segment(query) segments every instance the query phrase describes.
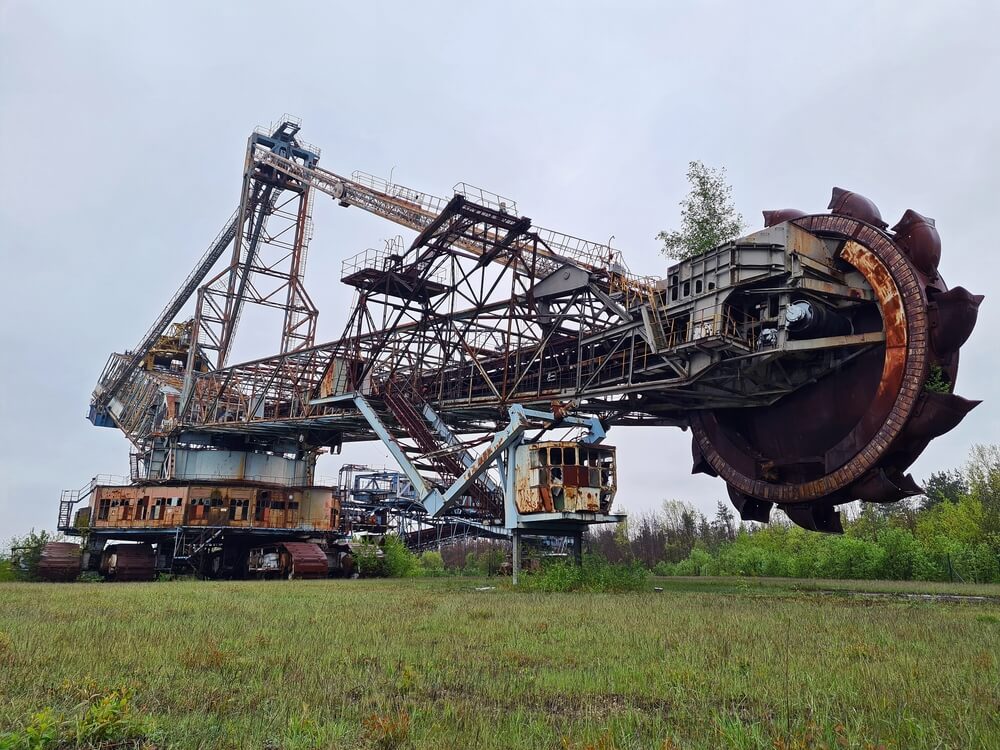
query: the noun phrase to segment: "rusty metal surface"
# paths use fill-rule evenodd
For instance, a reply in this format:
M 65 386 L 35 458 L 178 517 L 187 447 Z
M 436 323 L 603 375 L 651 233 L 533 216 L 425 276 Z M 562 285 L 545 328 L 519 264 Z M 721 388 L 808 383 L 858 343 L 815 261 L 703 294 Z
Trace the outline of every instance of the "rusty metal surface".
M 615 462 L 615 447 L 606 445 L 585 445 L 570 441 L 545 441 L 528 446 L 528 460 L 515 468 L 515 504 L 520 514 L 563 512 L 609 512 L 617 486 L 617 476 Z M 554 462 L 553 455 L 560 457 L 558 462 Z
M 949 292 L 937 272 L 941 244 L 933 221 L 909 209 L 889 236 L 876 206 L 865 197 L 835 188 L 830 207 L 835 214 L 795 217 L 792 223 L 815 234 L 843 239 L 839 257 L 862 273 L 878 304 L 884 341 L 877 351 L 863 355 L 833 378 L 798 391 L 772 407 L 742 411 L 737 416 L 723 412 L 702 412 L 693 419 L 693 471 L 721 475 L 728 482 L 731 499 L 744 519 L 767 521 L 773 504 L 779 504 L 795 523 L 813 530 L 839 532 L 842 528 L 835 504 L 855 499 L 888 504 L 921 491 L 905 470 L 933 438 L 955 427 L 976 403 L 948 393 L 932 393 L 923 388 L 931 366 L 937 367 L 947 382 L 953 383 L 957 372 L 957 351 L 973 330 L 981 298 L 958 287 Z M 767 223 L 782 216 L 777 211 L 774 218 L 765 213 Z
M 168 529 L 178 527 L 221 527 L 250 530 L 254 528 L 327 531 L 336 530 L 339 521 L 340 499 L 330 487 L 282 487 L 249 482 L 201 483 L 190 484 L 166 483 L 120 486 L 97 486 L 92 494 L 89 518 L 86 525 L 94 529 Z
M 878 208 L 871 200 L 864 196 L 842 188 L 834 187 L 832 193 L 831 201 L 827 208 L 835 215 L 856 219 L 884 230 L 888 225 L 883 220 Z
M 909 257 L 917 268 L 932 279 L 936 277 L 941 255 L 941 240 L 933 219 L 921 215 L 909 208 L 900 220 L 893 228 L 895 241 Z
M 796 209 L 787 209 L 770 210 L 762 212 L 764 220 L 764 227 L 770 227 L 788 221 L 805 216 L 806 212 Z
M 794 421 L 786 421 L 779 409 L 755 410 L 764 424 L 755 432 L 756 442 L 751 445 L 719 424 L 718 416 L 709 412 L 699 414 L 691 424 L 702 455 L 717 473 L 741 494 L 769 502 L 791 504 L 828 498 L 843 501 L 854 498 L 845 494 L 849 486 L 873 468 L 899 435 L 919 397 L 926 375 L 928 352 L 927 300 L 919 277 L 904 255 L 886 234 L 860 220 L 842 216 L 815 215 L 794 220 L 796 224 L 812 232 L 827 233 L 846 238 L 842 258 L 859 269 L 874 289 L 884 321 L 886 337 L 875 392 L 865 399 L 863 385 L 861 406 L 855 423 L 844 436 L 835 433 L 836 418 L 824 423 L 824 409 L 850 410 L 851 404 L 851 372 L 839 379 L 840 398 L 833 393 L 811 398 L 808 389 L 795 394 L 801 417 L 811 413 L 820 423 L 819 435 L 810 447 L 822 447 L 823 432 L 828 430 L 826 450 L 812 457 L 791 452 L 807 464 L 793 480 L 779 481 L 768 475 L 768 459 L 787 459 L 766 436 L 782 434 L 798 441 L 800 426 Z M 864 371 L 856 367 L 855 388 L 866 379 Z
M 39 578 L 48 581 L 73 581 L 78 577 L 81 571 L 81 552 L 80 545 L 76 543 L 58 542 L 49 542 L 43 547 L 39 561 L 37 571 Z
M 281 546 L 286 550 L 291 559 L 288 570 L 292 578 L 324 578 L 328 576 L 329 566 L 327 556 L 319 545 L 306 542 L 284 542 Z
M 943 293 L 932 289 L 930 296 L 930 323 L 931 343 L 935 352 L 940 355 L 955 353 L 968 339 L 977 322 L 979 306 L 984 299 L 983 295 L 974 295 L 959 285 Z
M 100 572 L 111 580 L 122 582 L 129 581 L 152 581 L 155 577 L 155 559 L 152 547 L 148 544 L 117 544 L 109 546 L 103 551 L 100 564 Z

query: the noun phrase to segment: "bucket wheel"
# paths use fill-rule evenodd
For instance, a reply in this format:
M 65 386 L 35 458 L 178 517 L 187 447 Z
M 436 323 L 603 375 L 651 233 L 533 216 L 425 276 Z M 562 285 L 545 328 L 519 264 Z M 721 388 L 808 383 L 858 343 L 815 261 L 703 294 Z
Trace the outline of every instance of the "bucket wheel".
M 960 287 L 949 289 L 938 272 L 941 242 L 933 221 L 909 209 L 890 232 L 873 202 L 860 195 L 835 187 L 829 214 L 808 215 L 791 209 L 764 212 L 766 227 L 789 220 L 808 232 L 839 243 L 835 262 L 862 275 L 879 314 L 872 327 L 881 328 L 884 339 L 829 375 L 804 386 L 769 406 L 740 409 L 718 409 L 699 412 L 692 417 L 694 471 L 720 476 L 727 482 L 730 498 L 744 520 L 767 521 L 776 504 L 797 524 L 816 531 L 842 532 L 842 525 L 837 505 L 855 500 L 890 504 L 922 491 L 906 470 L 934 438 L 953 429 L 977 403 L 952 393 L 958 372 L 959 350 L 973 330 L 982 298 Z

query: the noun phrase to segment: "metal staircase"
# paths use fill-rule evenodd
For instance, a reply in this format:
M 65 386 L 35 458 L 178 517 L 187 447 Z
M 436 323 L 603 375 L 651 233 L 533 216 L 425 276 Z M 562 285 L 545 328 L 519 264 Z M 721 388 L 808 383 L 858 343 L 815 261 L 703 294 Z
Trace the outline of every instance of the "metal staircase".
M 96 488 L 103 485 L 118 485 L 127 484 L 126 478 L 110 475 L 98 475 L 89 480 L 83 487 L 73 490 L 63 490 L 60 498 L 57 525 L 57 531 L 66 532 L 73 529 L 73 510 L 76 505 L 89 499 Z
M 400 446 L 404 451 L 423 463 L 440 478 L 440 486 L 447 487 L 466 471 L 467 466 L 459 459 L 460 446 L 452 445 L 444 435 L 432 429 L 424 415 L 425 400 L 413 390 L 392 382 L 382 395 L 382 400 L 392 418 L 404 431 L 415 446 Z M 470 486 L 469 495 L 473 502 L 472 508 L 494 513 L 502 511 L 502 497 L 494 483 L 478 480 Z
M 186 530 L 179 527 L 175 535 L 173 557 L 174 563 L 184 563 L 194 571 L 198 571 L 203 561 L 201 558 L 205 550 L 222 537 L 223 529 L 204 528 L 195 530 Z

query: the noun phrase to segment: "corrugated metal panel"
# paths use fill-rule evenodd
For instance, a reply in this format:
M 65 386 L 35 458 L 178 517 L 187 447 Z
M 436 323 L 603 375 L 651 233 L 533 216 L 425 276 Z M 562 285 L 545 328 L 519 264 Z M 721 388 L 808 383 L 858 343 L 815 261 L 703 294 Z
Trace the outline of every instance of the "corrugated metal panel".
M 51 581 L 73 581 L 78 577 L 81 571 L 81 552 L 79 544 L 64 542 L 49 542 L 43 547 L 38 566 L 38 576 L 44 580 Z
M 305 542 L 284 542 L 282 545 L 292 559 L 291 573 L 293 578 L 326 578 L 329 571 L 327 556 L 319 545 Z
M 117 581 L 149 581 L 155 578 L 155 557 L 151 546 L 147 544 L 122 544 L 108 546 L 102 555 L 101 566 L 101 572 L 108 577 Z

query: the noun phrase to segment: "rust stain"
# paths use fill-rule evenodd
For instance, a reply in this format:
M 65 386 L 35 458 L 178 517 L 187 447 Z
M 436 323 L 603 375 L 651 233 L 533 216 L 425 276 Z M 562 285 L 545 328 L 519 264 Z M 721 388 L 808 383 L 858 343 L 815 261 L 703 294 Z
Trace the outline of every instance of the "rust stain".
M 817 216 L 799 218 L 794 222 L 807 231 L 838 234 L 845 239 L 840 257 L 858 269 L 871 286 L 882 316 L 885 335 L 885 349 L 880 380 L 871 406 L 852 431 L 836 446 L 829 449 L 826 456 L 843 455 L 823 475 L 816 478 L 784 483 L 759 478 L 748 466 L 737 466 L 740 450 L 727 435 L 713 412 L 697 413 L 691 422 L 699 449 L 706 462 L 736 490 L 751 498 L 782 503 L 820 500 L 840 492 L 866 473 L 882 459 L 905 426 L 920 393 L 927 366 L 927 301 L 919 276 L 902 251 L 885 233 L 847 216 Z
M 548 512 L 610 512 L 616 488 L 615 447 L 606 445 L 593 446 L 569 441 L 548 441 L 529 446 L 529 460 L 515 469 L 515 503 L 519 513 L 525 514 Z
M 184 525 L 238 528 L 305 528 L 318 531 L 333 531 L 338 528 L 341 506 L 340 499 L 331 488 L 315 487 L 290 487 L 202 484 L 185 485 L 136 485 L 121 487 L 96 487 L 91 501 L 89 527 L 100 529 L 125 528 L 129 529 L 168 528 Z

